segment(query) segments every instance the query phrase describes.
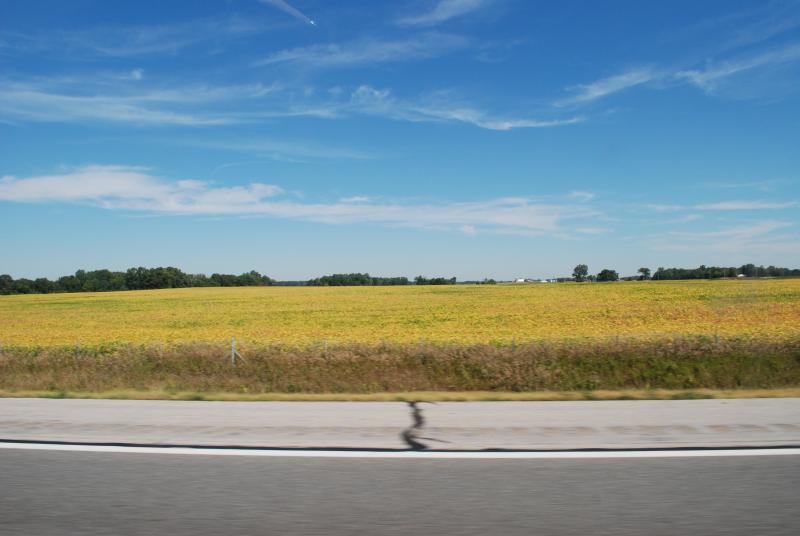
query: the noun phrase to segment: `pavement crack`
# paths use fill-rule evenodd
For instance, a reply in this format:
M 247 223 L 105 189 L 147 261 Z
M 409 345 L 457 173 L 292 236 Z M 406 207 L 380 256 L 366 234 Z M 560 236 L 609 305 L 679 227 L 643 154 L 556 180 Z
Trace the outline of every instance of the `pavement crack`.
M 420 431 L 424 428 L 426 420 L 423 414 L 422 408 L 418 405 L 423 402 L 413 401 L 409 401 L 407 405 L 411 408 L 412 425 L 401 433 L 401 437 L 411 450 L 426 450 L 429 446 L 419 441 L 422 440 L 447 443 L 447 441 L 426 437 L 419 436 Z

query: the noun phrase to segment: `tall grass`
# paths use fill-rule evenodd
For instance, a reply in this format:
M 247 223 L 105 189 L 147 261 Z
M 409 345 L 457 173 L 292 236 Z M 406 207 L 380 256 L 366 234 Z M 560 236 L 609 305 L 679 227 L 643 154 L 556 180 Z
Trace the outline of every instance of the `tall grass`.
M 208 344 L 146 345 L 106 345 L 90 347 L 5 347 L 0 355 L 0 389 L 6 391 L 68 391 L 95 392 L 121 390 L 250 393 L 368 393 L 422 391 L 568 391 L 634 389 L 754 389 L 800 387 L 800 338 L 772 339 L 694 337 L 654 339 L 597 339 L 505 345 L 381 344 L 354 344 L 303 346 L 257 345 L 239 346 L 244 359 L 232 366 L 227 346 Z

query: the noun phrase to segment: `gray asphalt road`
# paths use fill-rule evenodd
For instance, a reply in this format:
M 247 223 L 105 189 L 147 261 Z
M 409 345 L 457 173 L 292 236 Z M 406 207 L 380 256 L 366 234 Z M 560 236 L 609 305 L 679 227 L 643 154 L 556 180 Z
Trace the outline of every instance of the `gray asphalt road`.
M 53 440 L 80 442 L 106 442 L 303 447 L 405 448 L 399 434 L 412 423 L 410 409 L 402 402 L 209 402 L 90 400 L 0 399 L 0 439 Z M 429 443 L 438 448 L 473 449 L 498 448 L 529 449 L 680 447 L 693 446 L 765 446 L 800 444 L 800 398 L 777 399 L 571 402 L 493 402 L 420 404 L 425 422 L 420 435 L 442 441 Z
M 409 460 L 311 459 L 79 453 L 0 450 L 0 535 L 257 535 L 441 535 L 445 534 L 484 535 L 657 535 L 718 534 L 751 536 L 800 534 L 797 493 L 800 488 L 800 460 L 797 456 L 557 461 L 528 460 Z

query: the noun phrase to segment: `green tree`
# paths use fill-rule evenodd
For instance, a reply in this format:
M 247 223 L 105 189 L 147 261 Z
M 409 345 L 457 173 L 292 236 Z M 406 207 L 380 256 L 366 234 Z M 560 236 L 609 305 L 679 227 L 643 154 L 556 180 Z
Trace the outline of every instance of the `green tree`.
M 758 274 L 758 268 L 754 264 L 750 263 L 751 264 L 746 264 L 740 267 L 739 272 L 744 275 L 748 277 L 756 277 Z
M 648 267 L 643 267 L 638 269 L 638 273 L 641 274 L 640 279 L 641 280 L 649 280 L 651 277 L 651 271 Z
M 14 281 L 11 294 L 28 294 L 35 293 L 34 283 L 31 279 L 21 278 Z
M 38 278 L 34 281 L 33 286 L 34 292 L 39 293 L 48 293 L 53 292 L 55 287 L 53 283 L 49 279 L 45 278 Z
M 597 275 L 596 280 L 599 282 L 603 282 L 618 281 L 619 277 L 618 273 L 614 270 L 608 269 L 602 269 Z
M 0 277 L 0 294 L 9 294 L 12 292 L 14 280 L 10 275 L 6 274 L 2 274 Z
M 586 281 L 589 272 L 588 265 L 584 264 L 578 264 L 573 271 L 573 278 L 578 282 L 582 282 Z

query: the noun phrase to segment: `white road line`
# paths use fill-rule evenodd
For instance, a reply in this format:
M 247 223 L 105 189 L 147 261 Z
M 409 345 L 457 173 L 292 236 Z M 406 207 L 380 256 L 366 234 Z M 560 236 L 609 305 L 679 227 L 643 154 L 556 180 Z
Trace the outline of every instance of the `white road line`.
M 309 458 L 358 458 L 381 459 L 558 459 L 653 458 L 724 457 L 800 455 L 800 448 L 770 449 L 695 450 L 651 451 L 537 452 L 489 452 L 405 451 L 347 451 L 325 450 L 266 450 L 171 447 L 108 446 L 88 445 L 66 445 L 39 443 L 0 443 L 0 449 L 106 453 L 230 456 Z

